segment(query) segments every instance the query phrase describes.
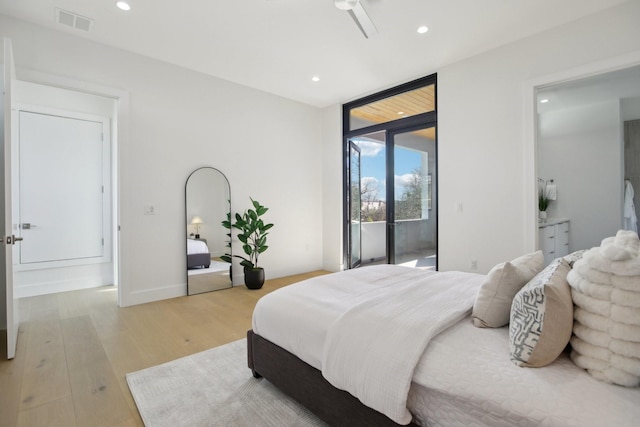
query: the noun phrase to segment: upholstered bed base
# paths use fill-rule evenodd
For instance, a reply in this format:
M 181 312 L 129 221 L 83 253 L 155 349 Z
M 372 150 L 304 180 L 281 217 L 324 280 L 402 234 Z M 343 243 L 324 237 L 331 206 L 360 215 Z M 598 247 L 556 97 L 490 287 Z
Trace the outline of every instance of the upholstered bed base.
M 193 269 L 201 267 L 206 268 L 210 266 L 211 261 L 211 257 L 209 253 L 199 253 L 195 254 L 187 254 L 187 269 Z
M 356 398 L 347 392 L 335 388 L 322 376 L 321 372 L 306 363 L 291 353 L 249 330 L 247 334 L 248 365 L 256 378 L 263 377 L 273 384 L 285 393 L 296 400 L 331 426 L 366 427 L 383 427 L 399 425 L 380 413 L 364 405 Z M 418 427 L 413 422 L 410 426 Z

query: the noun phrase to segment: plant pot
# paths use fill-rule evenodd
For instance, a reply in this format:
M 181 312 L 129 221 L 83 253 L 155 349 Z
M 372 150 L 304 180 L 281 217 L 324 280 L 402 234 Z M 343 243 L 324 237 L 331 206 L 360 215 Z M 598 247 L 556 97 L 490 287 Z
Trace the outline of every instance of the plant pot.
M 546 222 L 547 218 L 547 214 L 546 211 L 539 211 L 539 218 L 540 222 Z
M 244 281 L 247 288 L 252 289 L 259 289 L 263 286 L 265 279 L 264 268 L 257 268 L 251 269 L 245 268 L 244 273 Z

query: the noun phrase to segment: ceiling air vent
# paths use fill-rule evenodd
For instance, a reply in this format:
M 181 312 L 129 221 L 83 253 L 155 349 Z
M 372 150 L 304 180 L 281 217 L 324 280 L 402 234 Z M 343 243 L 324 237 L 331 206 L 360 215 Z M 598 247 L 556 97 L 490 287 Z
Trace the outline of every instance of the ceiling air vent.
M 88 32 L 92 29 L 94 21 L 93 19 L 82 16 L 75 13 L 60 9 L 56 7 L 56 20 L 59 24 L 79 30 L 83 31 Z

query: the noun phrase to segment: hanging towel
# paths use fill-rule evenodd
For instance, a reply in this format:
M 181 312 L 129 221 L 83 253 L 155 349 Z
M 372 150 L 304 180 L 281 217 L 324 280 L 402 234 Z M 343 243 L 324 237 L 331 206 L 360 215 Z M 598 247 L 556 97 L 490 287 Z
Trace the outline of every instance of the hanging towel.
M 638 233 L 637 222 L 637 218 L 634 204 L 633 200 L 634 194 L 634 190 L 632 185 L 629 180 L 625 180 L 625 188 L 623 216 L 623 228 L 626 230 L 630 230 Z
M 547 184 L 546 187 L 546 194 L 548 199 L 551 200 L 557 200 L 557 186 L 554 184 Z

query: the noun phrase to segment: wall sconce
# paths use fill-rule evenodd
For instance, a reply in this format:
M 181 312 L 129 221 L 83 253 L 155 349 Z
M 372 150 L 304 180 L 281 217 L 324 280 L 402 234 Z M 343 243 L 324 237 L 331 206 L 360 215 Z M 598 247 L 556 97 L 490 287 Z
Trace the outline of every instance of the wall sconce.
M 203 224 L 203 220 L 198 216 L 196 216 L 192 219 L 191 224 L 196 226 L 196 232 L 195 237 L 196 239 L 200 238 L 199 229 L 200 225 Z

